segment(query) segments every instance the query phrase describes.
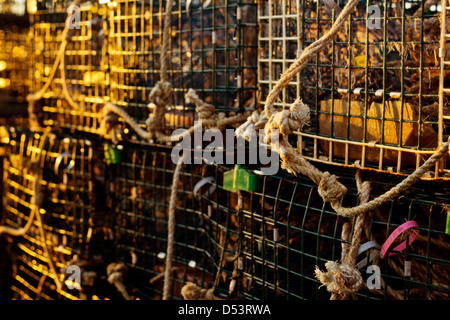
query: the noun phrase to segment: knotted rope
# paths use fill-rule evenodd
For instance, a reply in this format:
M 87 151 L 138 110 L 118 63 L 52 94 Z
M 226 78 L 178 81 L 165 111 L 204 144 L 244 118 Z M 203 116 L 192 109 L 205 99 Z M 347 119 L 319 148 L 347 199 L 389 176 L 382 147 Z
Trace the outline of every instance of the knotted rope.
M 353 296 L 360 289 L 363 284 L 363 280 L 360 272 L 356 269 L 357 257 L 362 233 L 364 228 L 365 218 L 366 214 L 362 213 L 357 216 L 353 236 L 350 247 L 347 242 L 351 236 L 351 229 L 352 222 L 348 222 L 343 225 L 342 234 L 342 250 L 341 263 L 329 261 L 325 264 L 327 272 L 322 272 L 317 266 L 315 272 L 316 276 L 323 285 L 327 287 L 328 292 L 332 293 L 331 300 L 342 300 L 347 299 L 349 295 Z M 371 187 L 368 181 L 362 182 L 359 169 L 356 175 L 356 179 L 359 196 L 361 203 L 367 203 L 369 199 Z
M 274 107 L 275 101 L 281 92 L 304 67 L 310 58 L 332 41 L 360 0 L 350 0 L 338 16 L 330 31 L 306 48 L 281 77 L 267 97 L 264 112 L 269 120 L 265 127 L 265 141 L 272 144 L 272 148 L 279 152 L 283 168 L 293 174 L 300 173 L 309 177 L 317 184 L 319 193 L 325 202 L 329 202 L 334 210 L 341 216 L 353 217 L 372 210 L 397 197 L 413 185 L 441 159 L 448 153 L 450 140 L 443 144 L 425 163 L 399 184 L 380 196 L 368 202 L 352 208 L 343 207 L 341 203 L 347 192 L 347 188 L 337 181 L 337 177 L 327 172 L 322 172 L 315 167 L 300 155 L 289 143 L 287 135 L 302 128 L 307 123 L 306 106 L 298 99 L 289 110 L 277 111 Z M 279 132 L 282 136 L 278 137 Z
M 339 300 L 350 295 L 352 295 L 359 290 L 363 283 L 362 276 L 358 270 L 344 263 L 340 264 L 337 262 L 329 261 L 324 265 L 327 271 L 323 272 L 316 267 L 315 274 L 316 272 L 316 276 L 323 285 L 327 287 L 328 292 L 331 292 L 332 294 L 331 300 Z
M 189 282 L 182 288 L 181 293 L 185 301 L 186 300 L 224 300 L 214 295 L 214 289 L 203 289 L 199 287 L 196 284 Z
M 216 128 L 221 131 L 225 129 L 228 126 L 237 126 L 243 123 L 247 118 L 247 114 L 241 114 L 234 116 L 226 117 L 225 113 L 216 114 L 216 107 L 212 105 L 207 103 L 200 99 L 194 89 L 190 89 L 185 96 L 186 102 L 191 103 L 196 105 L 196 111 L 200 122 L 202 122 L 204 128 L 210 129 L 211 128 Z
M 128 269 L 126 266 L 120 263 L 112 263 L 107 266 L 107 270 L 108 282 L 114 285 L 120 293 L 121 293 L 125 300 L 131 300 L 131 298 L 127 291 L 125 286 L 123 282 Z
M 172 98 L 172 85 L 168 80 L 168 70 L 169 60 L 168 62 L 169 54 L 168 55 L 172 24 L 172 9 L 173 5 L 172 0 L 167 0 L 166 4 L 162 44 L 160 58 L 160 76 L 161 80 L 155 86 L 152 90 L 149 96 L 150 102 L 153 107 L 154 113 L 146 122 L 147 127 L 149 130 L 151 139 L 156 139 L 158 136 L 158 132 L 161 132 L 164 128 L 164 120 L 167 104 L 168 106 Z

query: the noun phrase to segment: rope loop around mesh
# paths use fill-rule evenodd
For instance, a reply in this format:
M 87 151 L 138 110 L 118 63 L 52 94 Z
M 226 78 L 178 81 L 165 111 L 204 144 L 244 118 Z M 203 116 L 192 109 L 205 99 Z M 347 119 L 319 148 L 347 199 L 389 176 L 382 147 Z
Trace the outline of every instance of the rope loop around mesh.
M 363 279 L 360 272 L 356 268 L 344 263 L 340 263 L 333 261 L 329 261 L 325 263 L 326 272 L 322 271 L 316 266 L 315 273 L 317 278 L 322 284 L 322 286 L 327 286 L 327 291 L 335 295 L 339 295 L 341 297 L 345 297 L 349 295 L 354 295 L 361 287 L 363 283 Z

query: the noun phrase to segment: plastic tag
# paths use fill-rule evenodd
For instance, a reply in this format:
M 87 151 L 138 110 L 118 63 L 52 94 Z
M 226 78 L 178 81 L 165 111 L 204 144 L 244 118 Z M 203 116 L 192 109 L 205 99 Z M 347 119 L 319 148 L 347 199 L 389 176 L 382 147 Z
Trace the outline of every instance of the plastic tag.
M 367 57 L 366 55 L 362 55 L 351 59 L 351 63 L 349 63 L 349 59 L 347 59 L 347 63 L 353 66 L 365 67 L 367 62 L 367 65 L 370 65 L 370 63 L 371 62 L 367 61 Z
M 447 212 L 446 228 L 445 233 L 448 235 L 450 235 L 450 210 L 448 211 Z
M 249 172 L 241 166 L 236 165 L 234 170 L 224 173 L 223 184 L 223 188 L 228 191 L 234 192 L 241 191 L 255 192 L 258 188 L 258 176 Z
M 121 162 L 121 157 L 120 150 L 117 149 L 109 146 L 110 145 L 105 145 L 105 156 L 106 164 L 108 165 L 117 164 Z

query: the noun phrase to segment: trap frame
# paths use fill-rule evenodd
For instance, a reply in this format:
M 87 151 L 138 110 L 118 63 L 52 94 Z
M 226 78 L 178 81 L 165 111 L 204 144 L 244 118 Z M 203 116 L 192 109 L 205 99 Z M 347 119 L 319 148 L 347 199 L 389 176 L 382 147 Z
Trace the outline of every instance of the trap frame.
M 24 227 L 30 217 L 34 205 L 32 199 L 42 193 L 44 200 L 39 210 L 43 223 L 43 228 L 47 244 L 51 244 L 50 257 L 45 253 L 42 235 L 39 230 L 39 222 L 35 219 L 28 232 L 22 236 L 20 241 L 14 243 L 16 265 L 12 290 L 23 299 L 79 299 L 79 291 L 69 291 L 65 285 L 61 290 L 57 288 L 54 281 L 55 277 L 49 266 L 49 258 L 54 262 L 60 281 L 64 282 L 63 274 L 68 265 L 77 263 L 77 258 L 89 254 L 89 246 L 96 220 L 97 212 L 94 207 L 92 151 L 90 141 L 66 136 L 62 137 L 51 134 L 46 137 L 44 133 L 10 130 L 3 128 L 10 133 L 2 137 L 3 148 L 7 149 L 3 158 L 3 204 L 2 225 L 18 228 Z M 36 191 L 33 185 L 38 171 L 42 172 L 40 178 L 40 191 Z
M 27 105 L 25 98 L 28 93 L 29 83 L 29 59 L 30 53 L 28 43 L 28 35 L 29 27 L 28 16 L 23 14 L 20 10 L 18 12 L 14 11 L 10 5 L 5 2 L 0 8 L 0 43 L 2 47 L 0 54 L 0 122 L 4 125 L 15 125 L 19 127 L 26 127 Z
M 98 133 L 101 121 L 100 112 L 103 104 L 109 101 L 122 108 L 139 124 L 143 125 L 151 113 L 148 96 L 160 78 L 159 73 L 164 11 L 165 2 L 122 0 L 124 1 L 80 2 L 80 30 L 75 30 L 66 53 L 66 77 L 69 94 L 75 103 L 83 107 L 81 111 L 68 105 L 61 89 L 62 79 L 58 74 L 44 97 L 43 106 L 37 112 L 42 120 L 41 124 L 94 133 Z M 257 41 L 256 4 L 251 2 L 228 1 L 224 3 L 216 2 L 189 2 L 190 6 L 186 8 L 186 3 L 178 1 L 172 13 L 172 31 L 169 50 L 170 60 L 169 72 L 174 94 L 166 119 L 168 129 L 190 127 L 194 120 L 194 109 L 184 101 L 184 94 L 191 88 L 196 89 L 202 98 L 215 105 L 220 112 L 234 112 L 256 107 L 256 63 Z M 33 33 L 34 56 L 33 91 L 38 92 L 48 79 L 62 39 L 61 34 L 71 1 L 57 2 L 43 1 L 38 3 L 38 8 L 32 15 L 34 22 L 32 27 Z M 123 137 L 128 136 L 130 129 L 124 129 Z
M 346 218 L 340 217 L 321 198 L 314 183 L 304 176 L 296 177 L 282 173 L 272 176 L 261 177 L 258 191 L 235 193 L 223 188 L 223 174 L 233 168 L 214 165 L 186 165 L 177 189 L 179 194 L 176 210 L 176 236 L 171 299 L 181 299 L 181 287 L 189 281 L 203 288 L 214 288 L 214 294 L 222 298 L 295 300 L 300 299 L 328 299 L 329 295 L 314 275 L 316 265 L 322 268 L 325 262 L 339 260 L 342 248 L 341 230 Z M 174 169 L 169 149 L 130 143 L 118 147 L 115 159 L 104 166 L 104 144 L 91 145 L 81 138 L 67 140 L 59 136 L 51 146 L 38 148 L 39 137 L 32 133 L 17 133 L 11 131 L 8 154 L 32 157 L 41 151 L 45 158 L 43 186 L 48 199 L 42 209 L 49 242 L 58 258 L 60 268 L 66 268 L 68 263 L 77 263 L 76 254 L 101 275 L 110 262 L 122 263 L 129 269 L 124 281 L 130 296 L 142 299 L 160 299 L 167 241 L 167 209 Z M 404 251 L 382 260 L 378 256 L 371 264 L 379 265 L 381 272 L 381 290 L 362 289 L 355 295 L 360 299 L 448 299 L 450 266 L 448 241 L 450 236 L 445 231 L 448 183 L 423 181 L 399 199 L 387 203 L 367 216 L 362 241 L 375 241 L 381 245 L 393 231 L 407 219 L 417 221 L 420 233 L 415 242 Z M 63 299 L 90 299 L 94 294 L 107 298 L 117 298 L 111 288 L 96 281 L 94 286 L 83 284 L 83 291 L 56 290 L 42 250 L 39 233 L 35 230 L 16 243 L 17 269 L 13 288 L 22 298 Z M 20 162 L 5 159 L 4 192 L 6 201 L 2 222 L 15 227 L 23 225 L 30 209 L 32 191 L 29 186 L 32 178 L 28 170 L 20 170 Z M 370 174 L 373 198 L 397 183 L 398 177 Z M 345 169 L 339 174 L 349 188 L 346 205 L 358 201 L 353 169 Z M 64 150 L 75 153 L 75 165 L 71 169 L 69 159 L 62 163 L 59 176 L 54 173 L 54 163 Z M 411 261 L 411 273 L 405 277 L 404 270 L 405 261 Z M 198 182 L 209 177 L 213 177 L 194 194 Z M 359 255 L 359 262 L 367 259 L 370 252 Z M 99 265 L 94 268 L 96 254 L 101 256 Z M 366 281 L 366 266 L 359 269 Z M 63 174 L 73 174 L 75 179 L 65 179 Z M 66 245 L 57 247 L 66 235 Z M 47 191 L 50 185 L 54 187 L 52 193 Z M 76 201 L 77 193 L 83 201 Z M 380 252 L 377 246 L 372 252 Z M 106 149 L 111 155 L 110 145 Z
M 183 171 L 183 177 L 178 187 L 179 195 L 176 214 L 176 230 L 174 283 L 171 289 L 171 299 L 181 299 L 180 289 L 187 282 L 192 282 L 203 288 L 213 288 L 215 295 L 226 299 L 233 298 L 248 300 L 270 299 L 289 300 L 328 300 L 329 295 L 316 278 L 314 272 L 316 266 L 323 268 L 324 262 L 340 260 L 342 242 L 348 243 L 352 240 L 341 240 L 342 223 L 350 220 L 338 216 L 319 196 L 316 185 L 306 177 L 295 177 L 282 173 L 272 176 L 261 177 L 258 191 L 235 193 L 223 189 L 223 174 L 233 168 L 214 165 L 187 165 Z M 447 242 L 450 236 L 445 231 L 448 183 L 423 182 L 409 191 L 405 196 L 390 202 L 369 214 L 366 220 L 362 242 L 375 241 L 381 246 L 359 256 L 359 261 L 363 261 L 380 248 L 392 231 L 406 220 L 415 220 L 419 225 L 419 235 L 415 242 L 403 252 L 383 260 L 378 257 L 371 263 L 380 266 L 381 286 L 379 290 L 361 289 L 356 295 L 358 299 L 380 300 L 397 299 L 448 299 L 450 291 L 448 282 L 450 269 Z M 127 145 L 123 149 L 120 164 L 111 165 L 109 190 L 116 216 L 116 244 L 119 255 L 118 260 L 129 267 L 127 284 L 138 298 L 158 299 L 161 295 L 162 277 L 148 285 L 149 280 L 162 274 L 167 243 L 167 209 L 173 170 L 173 165 L 166 150 L 145 150 Z M 398 178 L 371 174 L 372 198 L 376 197 L 397 183 Z M 357 202 L 357 191 L 354 182 L 354 170 L 346 169 L 340 174 L 350 188 L 346 204 Z M 213 178 L 194 196 L 195 185 L 205 178 Z M 412 264 L 410 276 L 404 274 L 405 260 Z M 369 276 L 366 266 L 359 269 L 365 282 Z M 240 195 L 242 206 L 238 207 Z
M 444 94 L 448 72 L 448 46 L 445 34 L 448 34 L 448 11 L 444 2 L 428 1 L 403 1 L 399 3 L 387 0 L 382 2 L 360 1 L 351 15 L 345 28 L 341 28 L 336 38 L 323 50 L 316 55 L 282 93 L 276 106 L 287 107 L 299 96 L 311 109 L 312 125 L 298 133 L 298 149 L 303 156 L 313 161 L 343 166 L 351 166 L 399 174 L 407 174 L 420 166 L 449 137 L 446 128 L 447 99 Z M 338 14 L 337 8 L 318 1 L 280 1 L 264 0 L 259 2 L 258 15 L 260 27 L 259 41 L 260 47 L 258 77 L 262 99 L 259 104 L 264 105 L 264 99 L 282 74 L 305 48 L 329 31 Z M 446 178 L 448 174 L 445 161 L 441 161 L 434 172 L 429 173 L 428 178 Z
M 283 174 L 262 178 L 259 191 L 232 193 L 222 187 L 224 173 L 232 168 L 221 166 L 191 165 L 183 170 L 177 206 L 174 280 L 170 298 L 181 299 L 180 289 L 188 280 L 204 288 L 213 288 L 216 295 L 226 298 L 257 299 L 327 299 L 329 295 L 314 276 L 314 266 L 339 259 L 343 240 L 340 236 L 343 220 L 320 197 L 310 179 Z M 167 245 L 167 208 L 174 168 L 168 148 L 125 142 L 118 149 L 106 145 L 108 166 L 104 166 L 104 145 L 89 144 L 83 139 L 58 134 L 52 147 L 38 148 L 41 134 L 11 132 L 8 153 L 31 156 L 43 152 L 45 168 L 42 186 L 55 189 L 46 206 L 45 225 L 56 244 L 64 233 L 68 243 L 61 255 L 67 262 L 77 255 L 100 252 L 105 246 L 101 239 L 105 238 L 114 250 L 105 250 L 103 258 L 108 262 L 120 262 L 129 268 L 125 283 L 133 297 L 159 300 L 162 290 L 161 274 L 165 268 L 162 255 Z M 54 81 L 42 102 L 42 125 L 94 133 L 100 122 L 96 111 L 100 95 L 125 108 L 141 123 L 147 118 L 145 98 L 158 78 L 159 44 L 162 7 L 132 0 L 115 2 L 116 6 L 99 6 L 95 1 L 81 6 L 81 32 L 73 37 L 67 55 L 67 82 L 75 100 L 93 113 L 71 109 L 61 91 L 61 79 Z M 413 246 L 387 260 L 374 260 L 381 268 L 382 290 L 361 289 L 356 295 L 361 299 L 449 299 L 449 235 L 444 232 L 447 203 L 448 183 L 422 181 L 401 198 L 390 202 L 369 214 L 363 239 L 383 243 L 391 232 L 406 219 L 418 221 L 420 234 Z M 234 44 L 231 34 L 238 30 L 246 36 L 245 29 L 257 28 L 252 22 L 232 23 L 219 26 L 221 20 L 208 19 L 220 10 L 227 12 L 222 18 L 232 20 L 239 7 L 255 8 L 255 4 L 229 2 L 222 6 L 214 2 L 205 8 L 193 2 L 189 10 L 205 18 L 197 21 L 194 13 L 184 20 L 185 10 L 179 3 L 173 15 L 179 26 L 188 23 L 189 29 L 174 27 L 172 34 L 172 70 L 170 76 L 175 88 L 174 105 L 171 116 L 182 110 L 180 118 L 165 119 L 174 128 L 187 126 L 185 112 L 194 111 L 183 102 L 183 93 L 197 76 L 228 79 L 228 85 L 201 82 L 197 88 L 205 100 L 214 104 L 222 111 L 239 111 L 253 104 L 252 99 L 234 101 L 239 92 L 245 95 L 256 91 L 255 83 L 240 89 L 233 73 L 250 74 L 256 69 L 244 59 L 233 65 L 236 50 L 245 56 L 257 47 L 238 36 Z M 406 66 L 406 57 L 400 58 L 403 68 L 383 64 L 381 69 L 369 63 L 366 55 L 364 68 L 352 64 L 351 59 L 375 42 L 336 39 L 332 45 L 350 56 L 350 65 L 320 62 L 328 53 L 321 53 L 285 91 L 282 106 L 300 95 L 312 108 L 314 131 L 298 133 L 299 145 L 305 144 L 304 155 L 319 162 L 330 172 L 337 172 L 350 189 L 346 201 L 352 206 L 357 200 L 357 191 L 354 185 L 354 170 L 327 166 L 331 163 L 350 166 L 350 144 L 370 143 L 345 136 L 338 142 L 320 132 L 320 116 L 344 117 L 350 125 L 352 118 L 406 124 L 439 126 L 439 120 L 407 120 L 400 118 L 357 116 L 351 113 L 323 111 L 317 102 L 327 96 L 333 101 L 339 100 L 329 92 L 345 94 L 335 82 L 318 76 L 331 69 L 330 74 L 345 74 L 337 80 L 352 79 L 357 70 L 386 73 L 400 71 L 403 83 L 407 72 L 441 72 L 442 66 L 425 66 L 423 51 L 420 66 Z M 322 18 L 324 8 L 308 1 L 288 2 L 259 1 L 260 55 L 269 47 L 269 57 L 259 59 L 259 82 L 263 98 L 281 72 L 296 55 L 292 47 L 305 47 L 329 28 L 332 18 Z M 39 232 L 35 231 L 17 244 L 18 270 L 13 289 L 23 298 L 75 299 L 73 292 L 57 291 L 43 255 L 33 256 L 33 249 L 43 252 Z M 34 88 L 39 91 L 46 79 L 36 77 L 36 71 L 52 67 L 61 40 L 54 36 L 63 29 L 68 3 L 42 1 L 34 16 L 35 47 L 44 44 L 46 53 L 34 56 Z M 13 204 L 4 209 L 3 221 L 15 227 L 19 217 L 26 218 L 31 203 L 30 176 L 6 161 L 5 168 L 15 173 L 6 176 L 3 189 L 13 196 Z M 402 108 L 408 99 L 418 99 L 420 111 L 427 99 L 439 101 L 437 91 L 426 93 L 421 79 L 418 93 L 400 93 Z M 393 186 L 397 177 L 379 174 L 371 176 L 374 197 Z M 56 159 L 65 151 L 71 152 L 76 161 L 72 169 L 53 175 Z M 406 173 L 402 153 L 410 151 L 401 142 L 374 146 L 398 151 L 396 173 Z M 384 27 L 392 20 L 405 26 L 410 19 L 422 22 L 429 14 L 411 17 L 403 11 L 395 19 L 385 12 Z M 346 34 L 353 36 L 362 22 L 367 32 L 367 18 L 360 15 L 369 4 L 364 3 Z M 177 47 L 185 34 L 194 43 L 198 33 L 208 35 L 198 48 Z M 105 19 L 110 23 L 107 46 L 92 43 L 92 36 L 106 32 Z M 388 171 L 388 165 L 381 156 L 376 167 L 361 157 L 361 167 Z M 200 201 L 193 196 L 194 185 L 204 177 L 215 178 L 201 189 Z M 424 48 L 435 41 L 407 40 L 404 32 L 401 42 L 404 48 L 415 44 Z M 340 143 L 346 145 L 347 163 L 332 152 Z M 365 103 L 377 98 L 377 91 L 366 82 Z M 331 140 L 331 161 L 320 160 L 320 155 Z M 211 55 L 224 60 L 209 68 L 207 60 Z M 392 90 L 385 82 L 382 104 L 387 105 L 387 96 Z M 415 159 L 435 149 L 423 147 L 416 151 Z M 411 276 L 404 276 L 405 261 L 412 261 Z M 196 69 L 192 64 L 195 56 L 208 68 Z M 347 80 L 347 94 L 354 98 L 356 88 Z M 145 20 L 153 21 L 151 32 L 142 27 Z M 72 209 L 66 214 L 71 220 L 69 225 L 64 220 L 67 206 Z M 388 37 L 378 45 L 388 49 Z M 151 67 L 141 68 L 141 60 L 148 61 Z M 356 47 L 356 53 L 344 50 L 349 45 Z M 220 45 L 220 32 L 228 41 Z M 425 32 L 423 24 L 418 23 L 422 36 Z M 69 158 L 64 158 L 63 167 L 70 164 Z M 282 37 L 270 36 L 281 31 Z M 294 22 L 299 17 L 303 27 Z M 347 101 L 350 110 L 354 100 Z M 214 185 L 216 190 L 204 192 Z M 188 53 L 191 60 L 183 62 Z M 120 156 L 112 159 L 111 152 Z M 122 44 L 120 51 L 113 47 Z M 285 57 L 278 61 L 278 53 Z M 104 69 L 105 60 L 109 69 Z
M 95 111 L 97 105 L 101 104 L 107 95 L 108 80 L 105 76 L 105 69 L 107 68 L 106 55 L 103 44 L 103 26 L 101 12 L 96 2 L 83 2 L 78 6 L 71 7 L 72 1 L 40 1 L 35 3 L 35 7 L 31 13 L 31 28 L 32 66 L 31 71 L 32 93 L 39 92 L 47 82 L 51 79 L 63 39 L 63 33 L 69 10 L 73 10 L 73 18 L 72 25 L 74 33 L 69 42 L 64 54 L 65 67 L 64 78 L 61 64 L 57 68 L 48 90 L 43 94 L 42 99 L 34 104 L 35 126 L 52 126 L 81 131 L 95 133 L 100 124 L 99 118 Z M 81 109 L 73 108 L 67 98 L 68 94 Z M 67 83 L 67 94 L 63 88 L 63 82 Z

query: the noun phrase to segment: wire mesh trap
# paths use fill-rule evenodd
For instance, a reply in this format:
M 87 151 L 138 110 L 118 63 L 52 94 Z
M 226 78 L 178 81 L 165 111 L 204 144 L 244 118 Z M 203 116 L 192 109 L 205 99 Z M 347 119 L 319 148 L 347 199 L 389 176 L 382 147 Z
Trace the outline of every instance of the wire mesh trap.
M 142 127 L 153 112 L 148 96 L 161 78 L 161 46 L 166 2 L 124 0 L 74 2 L 30 1 L 31 35 L 31 66 L 18 65 L 16 70 L 30 70 L 32 93 L 46 89 L 40 98 L 30 103 L 31 130 L 9 127 L 0 127 L 3 202 L 0 226 L 29 229 L 22 237 L 8 240 L 14 254 L 13 290 L 15 299 L 127 299 L 157 300 L 163 298 L 168 246 L 170 198 L 174 191 L 178 196 L 175 212 L 175 238 L 170 299 L 184 299 L 182 290 L 189 281 L 223 299 L 258 300 L 328 300 L 331 295 L 317 278 L 317 268 L 323 270 L 328 262 L 342 259 L 356 231 L 356 221 L 338 215 L 333 206 L 324 201 L 316 183 L 304 176 L 293 176 L 282 171 L 270 176 L 258 175 L 258 165 L 227 166 L 208 163 L 184 165 L 179 184 L 171 186 L 176 170 L 170 147 L 137 141 L 123 119 L 118 116 L 123 140 L 116 145 L 99 136 L 102 109 L 108 101 L 124 109 Z M 336 175 L 348 189 L 342 206 L 353 207 L 359 200 L 354 167 L 366 169 L 358 172 L 371 183 L 371 200 L 395 186 L 403 176 L 421 165 L 446 140 L 448 52 L 444 52 L 448 30 L 447 5 L 431 1 L 386 1 L 379 2 L 361 1 L 336 38 L 313 58 L 282 93 L 275 106 L 286 109 L 299 96 L 311 108 L 311 126 L 290 137 L 304 157 L 315 162 L 319 168 Z M 193 87 L 202 99 L 227 115 L 264 107 L 266 97 L 289 66 L 305 48 L 329 31 L 340 10 L 334 2 L 288 0 L 216 1 L 176 1 L 170 17 L 172 24 L 169 45 L 169 80 L 174 89 L 165 117 L 165 129 L 191 128 L 197 110 L 184 99 L 186 91 Z M 427 176 L 433 181 L 420 181 L 401 196 L 365 214 L 361 243 L 374 245 L 359 255 L 357 267 L 365 283 L 353 296 L 358 299 L 379 300 L 449 300 L 450 288 L 450 223 L 449 186 L 445 159 Z M 381 256 L 381 245 L 407 220 L 417 225 L 397 239 L 409 245 Z M 252 189 L 229 188 L 229 179 L 239 170 L 252 177 Z M 74 266 L 82 270 L 80 282 L 70 280 L 67 271 Z M 73 28 L 66 33 L 68 12 L 73 11 Z M 371 270 L 380 270 L 374 288 Z M 344 228 L 351 234 L 345 239 Z M 26 85 L 20 86 L 26 96 Z
M 137 144 L 124 144 L 112 150 L 111 146 L 95 145 L 81 139 L 49 136 L 45 144 L 33 133 L 16 133 L 10 130 L 9 157 L 5 157 L 3 224 L 19 227 L 24 225 L 31 209 L 33 160 L 41 150 L 43 173 L 42 186 L 47 198 L 41 209 L 44 225 L 55 263 L 62 270 L 70 264 L 80 264 L 86 274 L 81 286 L 83 290 L 56 290 L 36 225 L 16 245 L 17 261 L 13 289 L 21 299 L 91 299 L 95 296 L 110 299 L 122 299 L 101 276 L 111 262 L 122 263 L 127 269 L 124 282 L 131 299 L 161 299 L 167 240 L 167 212 L 174 166 L 168 149 L 147 147 Z M 171 299 L 182 299 L 181 288 L 189 281 L 203 288 L 214 288 L 214 295 L 227 299 L 257 300 L 262 299 L 294 300 L 301 299 L 327 300 L 330 295 L 314 275 L 315 266 L 322 268 L 325 262 L 339 260 L 343 243 L 350 242 L 341 238 L 342 228 L 347 219 L 340 217 L 321 199 L 313 182 L 306 178 L 281 174 L 259 178 L 257 192 L 230 192 L 223 188 L 223 176 L 231 167 L 211 165 L 188 165 L 183 171 L 178 188 L 179 195 L 176 210 L 176 236 Z M 375 259 L 368 264 L 380 267 L 380 288 L 371 290 L 364 286 L 356 295 L 360 299 L 448 299 L 450 266 L 448 247 L 449 236 L 445 229 L 448 206 L 448 183 L 422 182 L 399 199 L 392 201 L 367 215 L 362 241 L 375 241 L 381 245 L 393 231 L 406 220 L 417 221 L 419 234 L 415 242 L 405 250 L 385 259 L 379 258 L 380 245 L 359 256 L 360 263 L 376 253 Z M 395 177 L 371 175 L 372 197 L 376 197 L 398 181 Z M 350 190 L 346 201 L 347 206 L 358 200 L 352 169 L 340 173 Z M 90 283 L 90 272 L 96 272 L 99 278 Z M 366 265 L 358 269 L 367 281 Z M 56 174 L 54 166 L 58 159 L 62 159 Z M 411 265 L 410 273 L 405 274 L 405 264 Z M 198 183 L 206 178 L 206 183 L 197 188 Z M 73 157 L 60 157 L 71 152 Z
M 99 114 L 103 103 L 109 101 L 122 108 L 137 122 L 143 126 L 151 113 L 149 106 L 149 94 L 160 79 L 161 49 L 165 2 L 137 1 L 115 1 L 101 4 L 94 2 L 81 2 L 78 15 L 80 21 L 65 52 L 67 90 L 63 93 L 61 86 L 64 82 L 60 75 L 55 78 L 36 112 L 41 120 L 41 125 L 49 125 L 95 133 L 100 125 Z M 184 94 L 191 88 L 196 89 L 206 101 L 215 105 L 220 112 L 242 111 L 256 106 L 256 60 L 257 44 L 256 3 L 247 2 L 181 2 L 176 2 L 172 15 L 172 29 L 169 48 L 170 78 L 173 88 L 172 106 L 167 111 L 167 128 L 190 127 L 194 120 L 193 108 L 184 101 Z M 33 15 L 33 35 L 34 57 L 33 86 L 34 92 L 39 91 L 49 78 L 62 40 L 61 35 L 71 2 L 41 1 Z M 68 105 L 64 100 L 68 95 L 73 102 Z M 130 131 L 126 129 L 123 135 L 127 135 Z
M 280 174 L 259 179 L 258 191 L 237 193 L 225 190 L 223 186 L 223 174 L 233 168 L 213 165 L 188 165 L 178 187 L 179 195 L 176 214 L 175 266 L 172 273 L 174 280 L 171 290 L 171 299 L 181 299 L 180 289 L 187 282 L 192 282 L 203 288 L 212 288 L 215 295 L 227 299 L 257 300 L 264 299 L 294 300 L 299 299 L 328 299 L 329 295 L 314 275 L 315 266 L 323 267 L 325 262 L 339 260 L 343 243 L 350 242 L 341 238 L 342 225 L 350 220 L 340 217 L 321 199 L 313 182 L 306 178 Z M 130 145 L 120 147 L 120 161 L 108 167 L 107 173 L 108 202 L 115 210 L 115 241 L 117 248 L 117 260 L 129 267 L 127 285 L 136 299 L 160 299 L 167 242 L 167 218 L 168 200 L 174 167 L 167 151 L 147 149 Z M 376 258 L 368 264 L 380 267 L 380 287 L 373 289 L 363 288 L 356 295 L 358 299 L 448 299 L 450 263 L 448 259 L 448 234 L 445 227 L 447 216 L 447 183 L 434 184 L 430 182 L 419 185 L 397 200 L 390 202 L 367 215 L 362 242 L 375 241 L 379 244 L 384 243 L 393 230 L 408 220 L 417 221 L 420 232 L 415 242 L 404 251 L 386 259 L 379 258 L 380 246 L 359 256 L 360 270 L 366 280 L 370 275 L 362 263 L 374 254 Z M 382 176 L 371 176 L 374 198 L 394 185 L 398 178 Z M 349 205 L 358 199 L 352 170 L 342 172 L 342 178 L 351 188 L 346 201 Z M 411 272 L 405 274 L 405 265 L 411 265 Z M 207 179 L 198 190 L 198 183 Z
M 26 126 L 27 108 L 27 104 L 25 98 L 28 93 L 29 83 L 28 78 L 30 53 L 28 43 L 28 24 L 27 16 L 19 15 L 12 8 L 4 4 L 0 9 L 0 41 L 2 48 L 0 55 L 0 120 L 1 124 L 6 125 Z
M 207 103 L 211 103 L 220 111 L 242 111 L 247 107 L 255 107 L 256 81 L 255 77 L 256 69 L 257 36 L 256 31 L 256 4 L 249 1 L 240 2 L 236 1 L 177 1 L 172 12 L 172 23 L 169 54 L 169 80 L 173 86 L 173 109 L 169 111 L 166 119 L 169 127 L 187 127 L 193 124 L 193 111 L 184 100 L 184 95 L 190 87 L 195 89 Z M 120 106 L 126 107 L 138 122 L 144 122 L 148 116 L 148 97 L 152 89 L 160 79 L 161 51 L 165 2 L 117 1 L 111 13 L 110 47 L 109 51 L 111 70 L 111 101 Z
M 32 223 L 28 231 L 14 247 L 16 261 L 13 290 L 20 299 L 78 299 L 78 291 L 69 291 L 66 286 L 58 290 L 55 285 L 55 274 L 49 266 L 49 259 L 53 261 L 59 277 L 64 271 L 70 265 L 76 264 L 84 255 L 89 254 L 88 245 L 92 236 L 97 212 L 94 207 L 94 186 L 92 158 L 92 151 L 90 141 L 66 137 L 62 138 L 52 134 L 10 130 L 3 128 L 3 142 L 7 150 L 3 159 L 3 207 L 2 224 L 16 228 L 25 228 L 30 219 Z M 43 198 L 39 211 L 43 224 L 43 231 L 39 229 L 40 223 L 32 218 L 36 215 L 32 213 L 37 196 Z M 51 244 L 50 257 L 44 249 L 43 242 L 44 235 L 47 244 Z M 36 179 L 39 179 L 39 190 L 34 186 Z M 37 176 L 41 171 L 43 175 Z
M 31 73 L 32 92 L 37 93 L 49 82 L 49 87 L 40 100 L 33 104 L 32 114 L 35 126 L 52 126 L 94 133 L 99 126 L 99 121 L 96 109 L 107 95 L 108 80 L 105 73 L 107 66 L 104 42 L 104 29 L 101 10 L 96 2 L 84 2 L 77 6 L 71 6 L 72 1 L 38 1 L 30 13 L 32 37 L 31 41 L 32 55 L 31 60 L 32 64 Z M 72 28 L 73 34 L 62 53 L 63 32 L 69 12 L 73 14 Z M 75 109 L 74 105 L 80 106 Z
M 406 173 L 420 166 L 447 138 L 445 115 L 447 99 L 440 90 L 447 87 L 448 66 L 444 62 L 449 58 L 445 37 L 441 41 L 441 24 L 443 33 L 448 33 L 448 15 L 439 2 L 425 1 L 384 1 L 378 2 L 360 1 L 345 26 L 340 29 L 337 37 L 311 59 L 298 76 L 294 78 L 283 92 L 277 105 L 283 107 L 292 103 L 299 95 L 311 109 L 312 122 L 310 127 L 299 133 L 299 149 L 305 157 L 317 161 L 348 166 L 359 160 L 359 167 L 397 173 Z M 259 41 L 260 47 L 258 77 L 263 97 L 267 97 L 268 92 L 295 59 L 312 43 L 328 33 L 341 9 L 326 2 L 312 1 L 259 1 L 258 16 L 260 27 Z M 445 163 L 441 162 L 431 177 L 446 177 Z

